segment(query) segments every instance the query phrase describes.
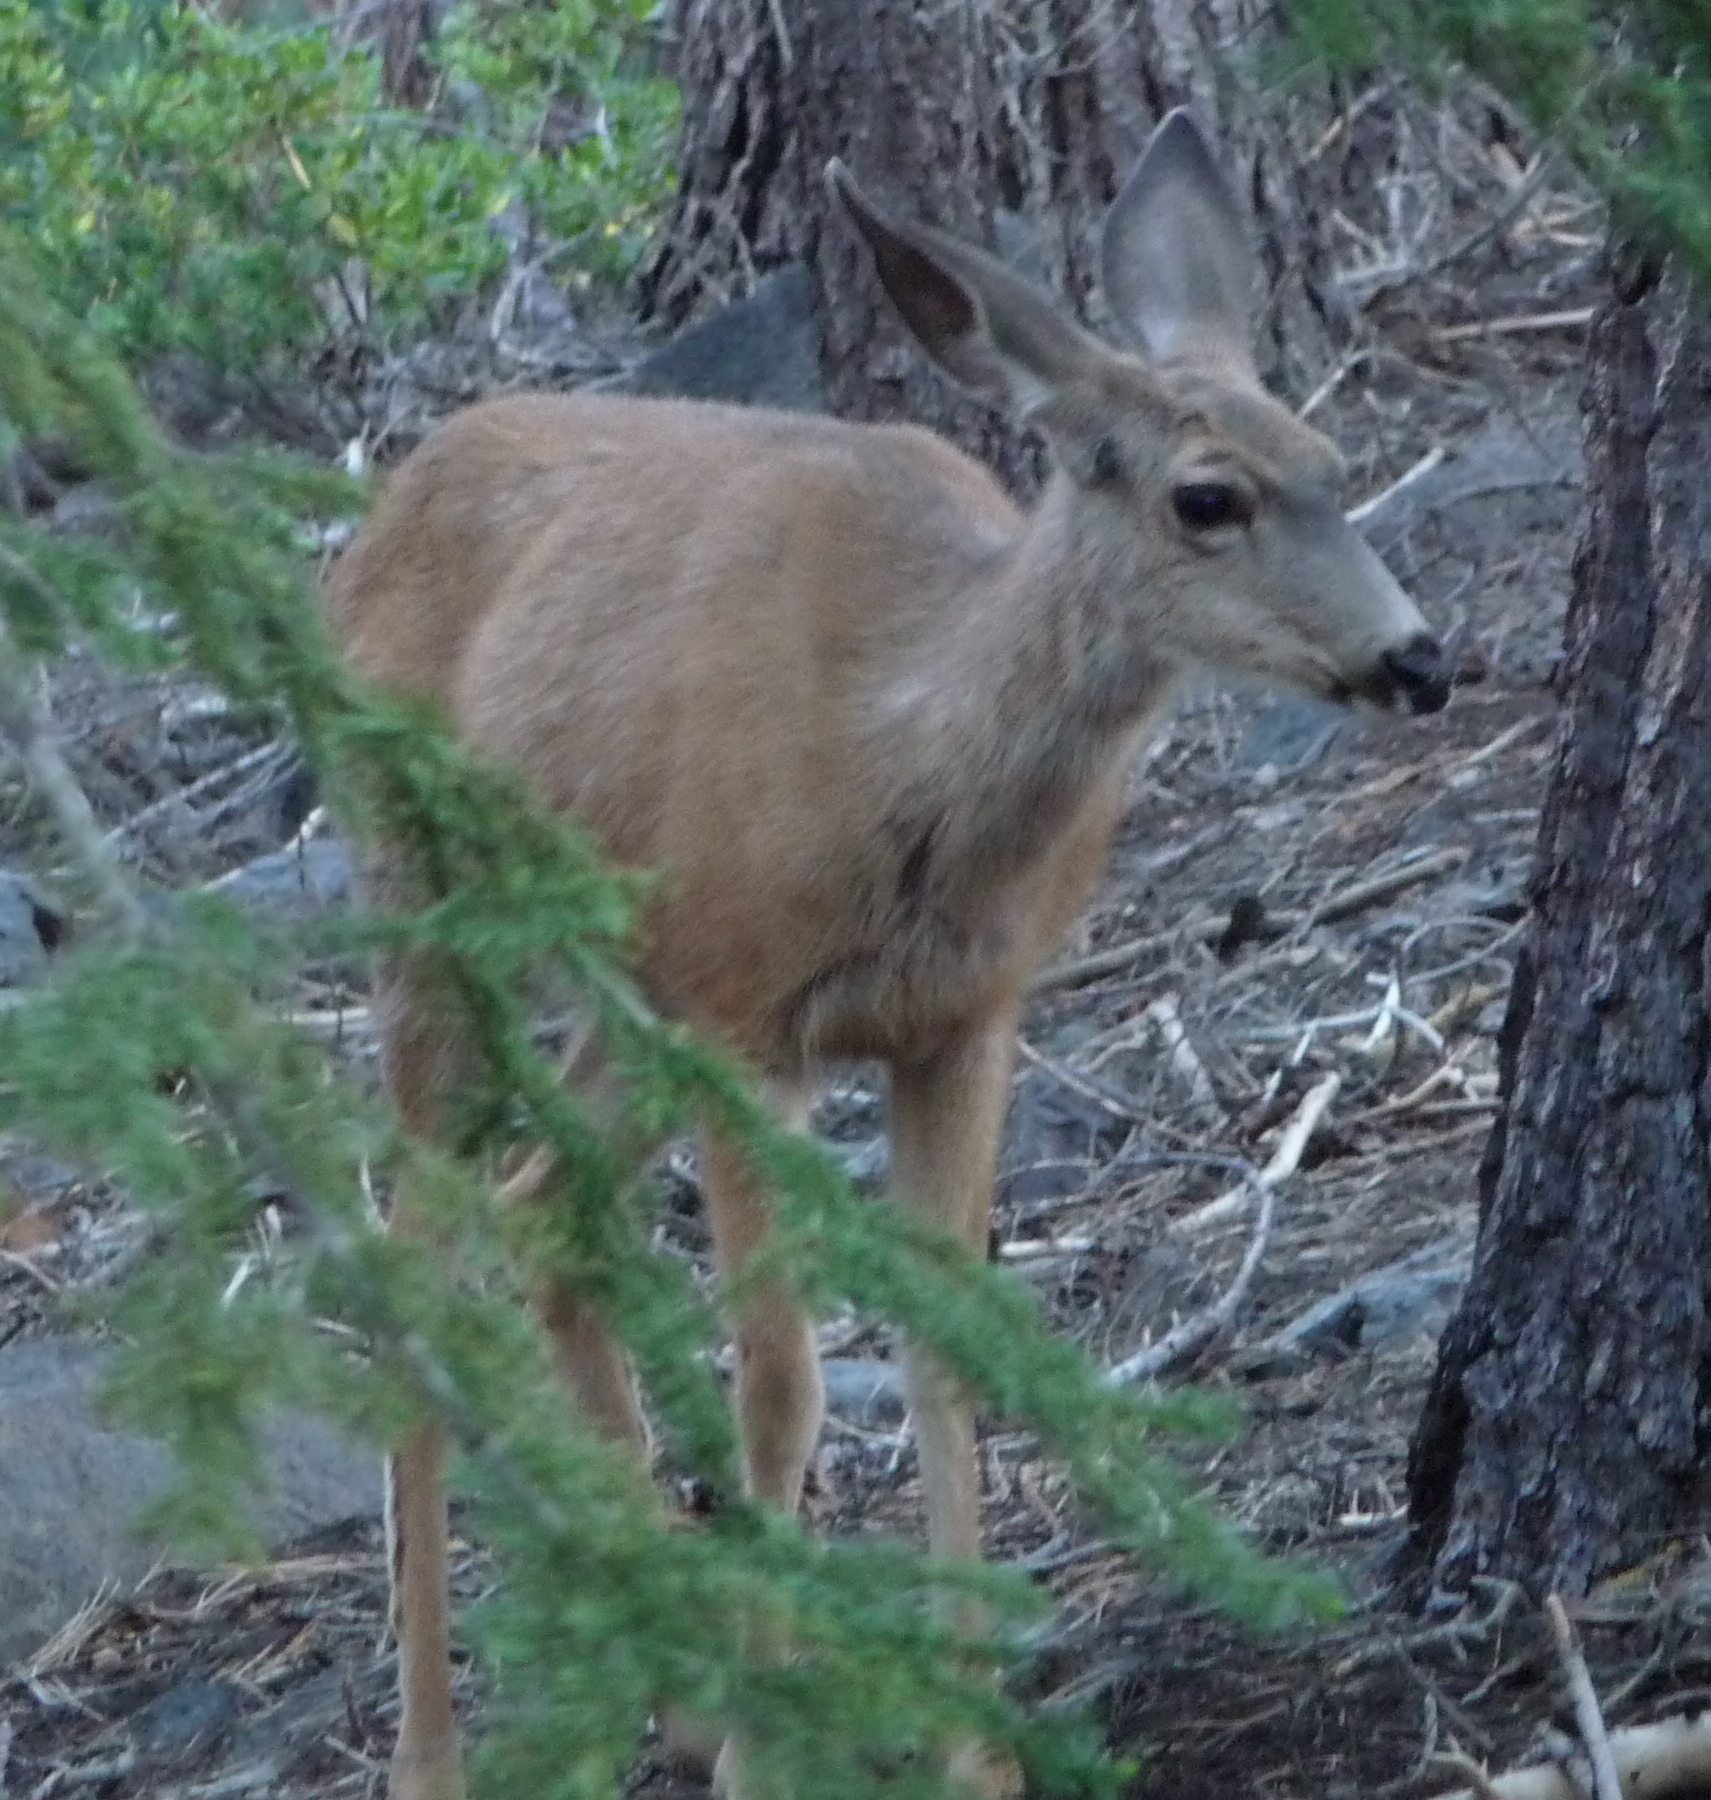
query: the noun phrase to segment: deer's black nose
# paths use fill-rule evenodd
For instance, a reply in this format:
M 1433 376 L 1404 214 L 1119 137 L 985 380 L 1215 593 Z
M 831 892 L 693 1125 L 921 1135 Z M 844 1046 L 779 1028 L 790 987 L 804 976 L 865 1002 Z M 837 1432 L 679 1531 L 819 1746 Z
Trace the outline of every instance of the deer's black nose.
M 1441 646 L 1434 637 L 1421 633 L 1399 647 L 1385 651 L 1381 660 L 1385 670 L 1407 698 L 1411 711 L 1416 714 L 1436 712 L 1446 705 L 1450 691 L 1450 677 Z

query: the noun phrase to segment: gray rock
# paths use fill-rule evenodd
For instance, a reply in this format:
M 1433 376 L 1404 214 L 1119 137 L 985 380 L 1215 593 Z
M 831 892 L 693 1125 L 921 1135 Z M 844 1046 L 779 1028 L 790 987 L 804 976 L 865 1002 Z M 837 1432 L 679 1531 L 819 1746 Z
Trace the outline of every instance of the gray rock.
M 1257 1379 L 1295 1371 L 1317 1357 L 1340 1357 L 1356 1351 L 1396 1351 L 1414 1344 L 1433 1345 L 1444 1329 L 1470 1274 L 1473 1243 L 1471 1232 L 1442 1239 L 1361 1278 L 1316 1304 L 1242 1360 L 1244 1374 Z
M 244 1690 L 231 1681 L 193 1677 L 159 1695 L 127 1721 L 128 1734 L 142 1756 L 164 1758 L 187 1749 L 222 1730 L 238 1713 L 245 1699 Z
M 1531 434 L 1507 418 L 1492 419 L 1435 468 L 1395 490 L 1360 521 L 1364 534 L 1381 549 L 1426 517 L 1456 508 L 1466 509 L 1469 516 L 1457 520 L 1458 531 L 1468 534 L 1469 546 L 1486 550 L 1514 540 L 1520 532 L 1568 517 L 1584 472 L 1578 427 L 1572 417 L 1548 430 Z
M 905 1402 L 900 1368 L 890 1363 L 853 1359 L 827 1358 L 822 1365 L 827 1409 L 838 1417 L 870 1430 L 896 1426 L 904 1418 Z
M 108 1582 L 132 1584 L 150 1568 L 157 1552 L 132 1529 L 139 1512 L 163 1491 L 171 1458 L 158 1443 L 103 1423 L 96 1415 L 95 1397 L 110 1353 L 100 1345 L 52 1337 L 0 1348 L 0 1666 L 23 1658 Z M 257 1499 L 251 1522 L 264 1542 L 274 1546 L 334 1522 L 377 1514 L 382 1494 L 378 1459 L 317 1420 L 293 1415 L 280 1418 L 268 1431 L 267 1459 L 272 1489 Z
M 48 952 L 43 940 L 38 917 L 38 906 L 25 879 L 12 873 L 0 871 L 0 985 L 20 985 L 37 977 L 45 970 Z
M 340 839 L 324 835 L 259 858 L 209 883 L 206 889 L 268 917 L 289 919 L 307 915 L 347 903 L 351 893 L 351 871 L 349 853 Z
M 760 405 L 807 413 L 825 411 L 809 276 L 801 265 L 789 265 L 761 279 L 751 294 L 692 327 L 621 374 L 590 385 L 594 390 Z

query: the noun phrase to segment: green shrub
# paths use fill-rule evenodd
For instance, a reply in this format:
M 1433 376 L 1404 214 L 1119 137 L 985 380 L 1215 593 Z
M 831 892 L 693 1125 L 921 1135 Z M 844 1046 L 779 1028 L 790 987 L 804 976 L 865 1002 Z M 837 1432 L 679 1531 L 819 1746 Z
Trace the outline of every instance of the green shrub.
M 377 56 L 363 44 L 340 48 L 327 24 L 274 31 L 211 19 L 191 4 L 108 0 L 83 8 L 0 0 L 0 218 L 28 233 L 53 289 L 133 365 L 170 350 L 187 351 L 221 373 L 264 386 L 300 369 L 333 334 L 354 328 L 382 350 L 436 325 L 504 269 L 508 249 L 493 216 L 520 201 L 540 239 L 586 269 L 617 274 L 637 255 L 666 182 L 676 97 L 670 85 L 632 72 L 647 9 L 632 0 L 505 8 L 490 27 L 472 5 L 455 14 L 436 52 L 457 105 L 419 114 L 383 103 Z M 554 106 L 588 122 L 556 148 L 541 127 Z

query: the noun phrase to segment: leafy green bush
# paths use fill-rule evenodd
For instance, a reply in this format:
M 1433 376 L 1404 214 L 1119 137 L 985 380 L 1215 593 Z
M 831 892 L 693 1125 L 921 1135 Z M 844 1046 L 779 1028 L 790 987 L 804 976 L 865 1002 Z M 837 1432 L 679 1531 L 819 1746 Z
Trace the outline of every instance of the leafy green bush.
M 212 19 L 184 0 L 151 5 L 115 0 L 79 8 L 0 0 L 0 218 L 27 232 L 52 287 L 133 364 L 168 350 L 188 351 L 221 372 L 267 385 L 356 321 L 383 348 L 440 320 L 447 307 L 473 296 L 504 267 L 508 249 L 493 216 L 520 200 L 541 239 L 609 275 L 637 255 L 666 180 L 676 95 L 670 85 L 629 72 L 648 9 L 640 0 L 585 0 L 500 10 L 491 26 L 473 4 L 458 10 L 436 50 L 454 106 L 417 114 L 382 101 L 378 57 L 363 43 L 341 48 L 328 24 L 274 31 Z M 554 107 L 580 122 L 556 135 L 542 130 Z

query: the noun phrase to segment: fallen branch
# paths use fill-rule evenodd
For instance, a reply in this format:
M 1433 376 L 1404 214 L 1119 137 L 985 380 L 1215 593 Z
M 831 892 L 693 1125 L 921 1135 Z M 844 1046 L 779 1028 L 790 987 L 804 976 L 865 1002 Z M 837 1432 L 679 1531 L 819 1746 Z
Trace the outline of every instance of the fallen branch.
M 1623 1800 L 1654 1800 L 1711 1783 L 1711 1711 L 1691 1715 L 1679 1714 L 1652 1724 L 1616 1730 L 1608 1734 L 1608 1748 Z M 1485 1783 L 1441 1795 L 1438 1800 L 1563 1800 L 1585 1800 L 1586 1791 L 1567 1768 L 1549 1762 L 1487 1778 Z
M 1559 1595 L 1552 1593 L 1547 1596 L 1543 1607 L 1551 1626 L 1558 1657 L 1563 1667 L 1586 1754 L 1591 1766 L 1597 1800 L 1622 1800 L 1622 1788 L 1597 1694 L 1571 1621 Z
M 1236 1273 L 1224 1293 L 1214 1303 L 1188 1317 L 1154 1343 L 1128 1357 L 1107 1371 L 1103 1380 L 1113 1387 L 1159 1378 L 1197 1355 L 1206 1345 L 1231 1325 L 1249 1293 L 1270 1241 L 1279 1181 L 1268 1179 L 1269 1171 L 1251 1177 L 1249 1185 L 1259 1193 L 1259 1210 L 1251 1242 Z M 1333 1087 L 1338 1077 L 1328 1078 Z
M 1174 1236 L 1191 1235 L 1241 1212 L 1255 1192 L 1264 1195 L 1294 1173 L 1310 1140 L 1340 1086 L 1342 1076 L 1334 1072 L 1326 1076 L 1305 1094 L 1266 1167 L 1258 1175 L 1169 1224 L 1167 1231 Z
M 1352 884 L 1332 894 L 1300 918 L 1299 923 L 1304 927 L 1336 922 L 1380 900 L 1386 899 L 1426 880 L 1455 870 L 1468 860 L 1471 850 L 1466 846 L 1450 846 L 1427 854 L 1397 868 Z M 1280 923 L 1285 915 L 1277 915 Z
M 1428 853 L 1399 867 L 1352 884 L 1332 894 L 1307 911 L 1283 911 L 1266 914 L 1264 935 L 1270 936 L 1338 921 L 1422 882 L 1460 867 L 1472 853 L 1466 846 L 1452 846 Z M 1043 970 L 1032 982 L 1033 991 L 1080 984 L 1122 971 L 1148 952 L 1166 950 L 1183 941 L 1213 942 L 1229 931 L 1229 915 L 1224 913 L 1186 923 L 1173 930 L 1138 937 Z
M 1172 1067 L 1188 1086 L 1192 1107 L 1220 1122 L 1226 1116 L 1204 1063 L 1195 1049 L 1180 1018 L 1176 995 L 1170 994 L 1157 999 L 1147 1007 L 1145 1016 L 1156 1025 L 1169 1055 Z
M 1510 315 L 1439 328 L 1429 333 L 1433 341 L 1443 343 L 1488 337 L 1584 327 L 1590 323 L 1595 310 L 1591 305 L 1576 308 L 1519 315 Z
M 1051 1076 L 1065 1087 L 1093 1104 L 1114 1118 L 1127 1124 L 1144 1126 L 1152 1124 L 1150 1115 L 1096 1079 L 1067 1066 L 1039 1051 L 1019 1034 L 1015 1044 L 1022 1060 Z

